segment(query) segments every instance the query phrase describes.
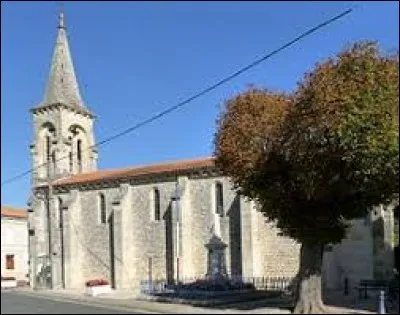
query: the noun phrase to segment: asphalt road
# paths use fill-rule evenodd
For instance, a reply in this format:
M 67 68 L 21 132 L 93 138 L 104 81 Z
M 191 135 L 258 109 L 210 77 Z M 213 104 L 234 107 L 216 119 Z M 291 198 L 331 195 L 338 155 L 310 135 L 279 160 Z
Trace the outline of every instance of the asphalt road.
M 5 291 L 1 290 L 1 314 L 111 314 L 140 314 L 140 312 L 133 312 L 123 308 L 98 306 L 84 302 L 75 302 L 59 301 L 48 298 L 30 296 L 10 291 Z

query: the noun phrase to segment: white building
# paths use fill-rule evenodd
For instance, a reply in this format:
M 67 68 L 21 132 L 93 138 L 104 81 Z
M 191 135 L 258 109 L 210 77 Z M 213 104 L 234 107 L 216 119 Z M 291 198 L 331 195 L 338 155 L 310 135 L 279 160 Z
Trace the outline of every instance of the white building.
M 15 277 L 17 281 L 28 281 L 28 237 L 27 214 L 24 209 L 17 209 L 6 206 L 2 206 L 1 209 L 1 277 Z

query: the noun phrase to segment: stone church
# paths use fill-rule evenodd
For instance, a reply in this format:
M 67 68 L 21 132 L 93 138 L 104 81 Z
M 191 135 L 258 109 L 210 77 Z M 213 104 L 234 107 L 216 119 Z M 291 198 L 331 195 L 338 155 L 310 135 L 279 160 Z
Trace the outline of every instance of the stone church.
M 29 263 L 31 284 L 38 288 L 45 275 L 50 275 L 51 288 L 83 288 L 89 279 L 106 278 L 115 289 L 138 289 L 142 280 L 165 279 L 172 282 L 187 278 L 203 278 L 209 271 L 209 247 L 216 239 L 224 249 L 221 270 L 229 277 L 294 277 L 299 266 L 299 244 L 288 238 L 280 236 L 273 223 L 267 223 L 252 201 L 246 200 L 234 191 L 229 178 L 222 176 L 215 167 L 213 158 L 178 161 L 153 165 L 111 170 L 98 170 L 93 127 L 95 116 L 85 105 L 80 93 L 69 47 L 63 13 L 60 13 L 57 37 L 47 85 L 43 101 L 31 110 L 34 124 L 34 137 L 30 149 L 34 171 L 32 177 L 32 194 L 29 201 Z M 325 284 L 332 288 L 341 288 L 346 277 L 352 285 L 362 278 L 380 277 L 390 272 L 393 216 L 392 212 L 382 208 L 374 210 L 368 217 L 355 221 L 347 239 L 341 244 L 327 249 L 324 259 Z M 374 221 L 383 221 L 379 234 L 374 232 Z

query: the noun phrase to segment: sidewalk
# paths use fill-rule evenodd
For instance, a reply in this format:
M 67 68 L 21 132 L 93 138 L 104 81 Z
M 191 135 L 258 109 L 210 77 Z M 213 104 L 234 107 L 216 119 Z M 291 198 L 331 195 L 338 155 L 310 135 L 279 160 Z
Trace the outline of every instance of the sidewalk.
M 46 297 L 52 299 L 60 299 L 66 301 L 88 303 L 111 307 L 120 307 L 134 311 L 145 313 L 157 313 L 172 314 L 177 313 L 182 314 L 186 313 L 199 314 L 290 314 L 289 309 L 267 306 L 271 302 L 266 300 L 259 300 L 206 307 L 199 307 L 186 304 L 181 304 L 169 302 L 159 302 L 147 299 L 132 292 L 126 291 L 115 291 L 111 294 L 95 297 L 85 295 L 84 291 L 74 290 L 33 290 L 29 288 L 21 288 L 13 291 L 25 294 Z M 328 303 L 332 311 L 337 314 L 376 314 L 375 307 L 365 307 L 365 305 L 357 305 L 356 301 L 351 297 L 344 301 L 341 296 L 331 298 L 334 300 L 340 299 L 340 303 Z
M 359 297 L 358 292 L 353 292 L 345 297 L 343 290 L 332 290 L 328 292 L 325 302 L 330 305 L 339 306 L 349 308 L 360 309 L 372 312 L 377 313 L 379 309 L 380 298 L 379 297 L 379 292 L 370 292 L 368 298 Z M 387 304 L 385 302 L 386 314 L 397 314 L 399 309 L 389 309 Z

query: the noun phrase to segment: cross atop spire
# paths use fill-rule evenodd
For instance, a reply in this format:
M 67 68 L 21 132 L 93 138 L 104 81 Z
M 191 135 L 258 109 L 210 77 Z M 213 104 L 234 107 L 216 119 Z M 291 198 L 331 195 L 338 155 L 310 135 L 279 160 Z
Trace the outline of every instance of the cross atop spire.
M 64 18 L 64 13 L 61 9 L 59 16 L 59 23 L 58 27 L 59 29 L 61 28 L 65 29 Z
M 59 23 L 58 28 L 64 28 L 65 30 L 64 15 L 64 6 L 63 1 L 60 1 L 59 4 L 60 13 L 59 14 Z
M 58 26 L 58 32 L 55 46 L 48 81 L 42 106 L 58 103 L 62 103 L 66 105 L 82 108 L 84 105 L 80 93 L 79 88 L 74 69 L 69 47 L 67 36 L 63 10 L 61 5 Z

